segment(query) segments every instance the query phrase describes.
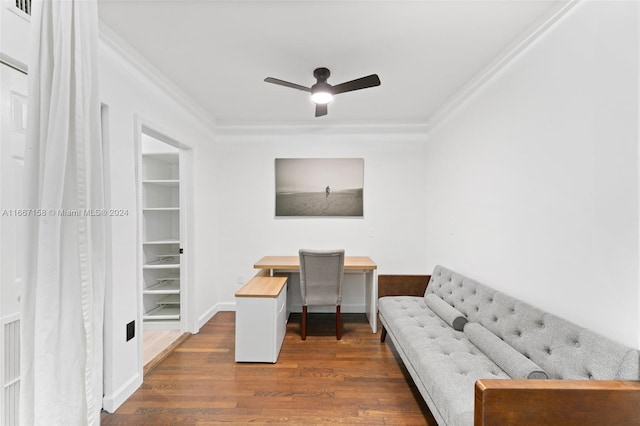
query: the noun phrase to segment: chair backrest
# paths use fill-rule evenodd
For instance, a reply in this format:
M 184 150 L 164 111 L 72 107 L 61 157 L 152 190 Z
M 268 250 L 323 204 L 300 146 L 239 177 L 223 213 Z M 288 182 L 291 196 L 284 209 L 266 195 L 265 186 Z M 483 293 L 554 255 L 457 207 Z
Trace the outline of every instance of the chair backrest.
M 299 249 L 300 267 L 300 286 L 303 305 L 341 305 L 342 286 L 344 274 L 344 250 L 311 250 Z

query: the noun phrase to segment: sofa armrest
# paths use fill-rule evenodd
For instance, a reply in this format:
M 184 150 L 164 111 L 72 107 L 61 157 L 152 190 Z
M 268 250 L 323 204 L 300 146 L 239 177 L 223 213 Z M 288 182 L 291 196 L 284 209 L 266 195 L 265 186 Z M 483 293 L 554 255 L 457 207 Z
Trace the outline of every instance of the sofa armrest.
M 378 275 L 378 297 L 391 296 L 423 296 L 427 286 L 431 277 L 430 275 Z
M 475 426 L 512 425 L 581 425 L 640 425 L 640 382 L 636 381 L 557 380 L 525 380 L 483 379 L 475 383 Z

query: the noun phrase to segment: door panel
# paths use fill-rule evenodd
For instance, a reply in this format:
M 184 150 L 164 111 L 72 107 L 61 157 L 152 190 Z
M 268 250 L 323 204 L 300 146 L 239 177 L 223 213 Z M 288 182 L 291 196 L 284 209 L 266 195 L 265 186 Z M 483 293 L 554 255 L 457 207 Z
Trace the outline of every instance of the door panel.
M 21 292 L 22 280 L 22 258 L 18 255 L 22 249 L 22 239 L 20 235 L 24 228 L 25 216 L 28 212 L 24 211 L 22 201 L 25 145 L 26 140 L 27 100 L 27 75 L 5 65 L 0 64 L 0 96 L 1 101 L 0 140 L 0 290 L 1 305 L 0 317 L 4 317 L 18 313 L 20 309 L 19 297 Z
M 0 385 L 0 425 L 19 425 L 19 413 L 18 406 L 20 382 L 20 295 L 22 291 L 22 258 L 21 254 L 25 216 L 28 212 L 23 211 L 23 182 L 27 111 L 27 75 L 0 63 L 0 343 Z

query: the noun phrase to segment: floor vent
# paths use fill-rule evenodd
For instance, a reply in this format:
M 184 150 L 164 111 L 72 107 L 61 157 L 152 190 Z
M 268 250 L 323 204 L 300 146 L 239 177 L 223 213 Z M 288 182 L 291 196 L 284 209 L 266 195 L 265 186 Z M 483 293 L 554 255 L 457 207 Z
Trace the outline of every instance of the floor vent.
M 19 404 L 20 382 L 20 320 L 17 318 L 8 318 L 3 321 L 3 342 L 4 346 L 3 355 L 3 378 L 2 425 L 11 426 L 19 424 Z
M 29 15 L 31 15 L 31 0 L 15 0 L 15 4 L 16 8 Z

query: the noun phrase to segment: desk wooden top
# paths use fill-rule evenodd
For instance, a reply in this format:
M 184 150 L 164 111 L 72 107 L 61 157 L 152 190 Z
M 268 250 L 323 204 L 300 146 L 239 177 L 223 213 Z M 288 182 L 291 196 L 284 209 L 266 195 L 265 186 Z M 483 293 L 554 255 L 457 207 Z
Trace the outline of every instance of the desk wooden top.
M 259 269 L 290 270 L 299 270 L 299 256 L 265 256 L 254 264 L 254 268 Z M 373 270 L 377 269 L 377 266 L 373 260 L 366 256 L 345 256 L 345 261 L 344 270 Z
M 273 298 L 277 297 L 282 290 L 287 281 L 287 277 L 274 276 L 274 277 L 257 275 L 253 278 L 235 293 L 235 297 L 264 297 Z

